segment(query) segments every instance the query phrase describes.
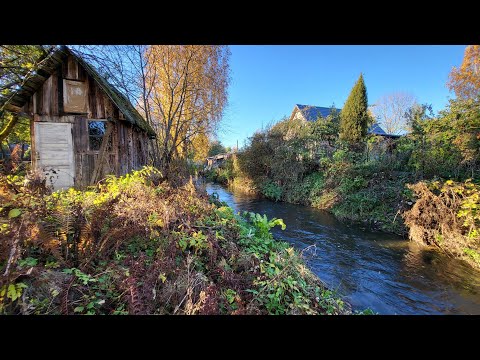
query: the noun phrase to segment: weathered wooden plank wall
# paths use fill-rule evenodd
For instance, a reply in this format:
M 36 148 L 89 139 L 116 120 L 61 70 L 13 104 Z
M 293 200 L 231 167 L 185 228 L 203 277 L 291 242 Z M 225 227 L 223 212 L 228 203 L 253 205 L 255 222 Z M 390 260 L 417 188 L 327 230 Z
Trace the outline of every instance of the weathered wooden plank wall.
M 101 171 L 100 179 L 108 174 L 123 175 L 146 164 L 148 147 L 148 137 L 146 133 L 131 126 L 117 107 L 97 84 L 93 78 L 89 76 L 73 57 L 69 56 L 45 82 L 23 108 L 27 111 L 34 114 L 34 121 L 72 123 L 73 144 L 75 161 L 75 186 L 81 188 L 88 185 L 92 176 L 98 156 L 98 151 L 89 150 L 88 120 L 108 120 L 113 121 L 112 145 L 109 149 L 107 155 L 108 160 Z M 63 101 L 63 79 L 85 82 L 87 98 L 86 112 L 81 114 L 65 113 Z

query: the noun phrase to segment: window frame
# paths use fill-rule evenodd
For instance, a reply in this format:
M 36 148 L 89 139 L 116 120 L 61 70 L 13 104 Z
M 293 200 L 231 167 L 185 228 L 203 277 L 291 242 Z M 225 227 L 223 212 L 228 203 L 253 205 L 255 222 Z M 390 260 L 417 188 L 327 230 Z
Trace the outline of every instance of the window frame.
M 87 119 L 87 135 L 88 141 L 87 145 L 88 151 L 97 152 L 99 152 L 105 136 L 107 125 L 108 120 L 106 119 Z M 103 122 L 105 125 L 105 130 L 103 134 L 101 136 L 97 135 L 90 135 L 90 126 L 89 126 L 91 122 Z M 91 137 L 102 138 L 102 142 L 100 143 L 100 147 L 98 150 L 92 149 L 90 143 L 91 145 L 90 139 Z

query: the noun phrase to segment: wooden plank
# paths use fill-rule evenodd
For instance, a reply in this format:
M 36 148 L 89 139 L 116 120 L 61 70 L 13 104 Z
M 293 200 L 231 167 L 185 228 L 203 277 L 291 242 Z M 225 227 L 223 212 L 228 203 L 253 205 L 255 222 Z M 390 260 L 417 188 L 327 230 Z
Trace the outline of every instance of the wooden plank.
M 116 133 L 116 137 L 114 145 L 114 149 L 116 157 L 116 174 L 118 177 L 121 173 L 121 161 L 120 152 L 121 144 L 120 146 L 121 138 L 121 127 L 119 123 L 115 122 Z
M 62 78 L 68 78 L 68 61 L 63 61 L 61 67 L 62 74 Z
M 73 133 L 75 148 L 75 153 L 83 153 L 87 152 L 88 148 L 88 136 L 87 119 L 82 116 L 75 116 L 75 119 L 73 129 Z
M 74 123 L 75 121 L 73 116 L 60 116 L 44 115 L 34 114 L 34 121 L 39 122 L 63 123 Z
M 44 114 L 43 105 L 43 88 L 41 88 L 37 91 L 36 95 L 37 97 L 36 101 L 37 105 L 37 114 L 43 115 Z
M 35 95 L 34 93 L 32 97 L 33 109 L 33 113 L 36 114 L 37 112 L 37 103 L 36 98 L 37 100 L 36 92 Z
M 51 85 L 50 102 L 51 106 L 50 113 L 52 115 L 57 116 L 59 115 L 58 98 L 58 85 L 57 87 L 58 82 L 58 78 L 56 74 L 52 74 L 51 79 Z
M 139 133 L 139 142 L 140 160 L 140 165 L 142 166 L 146 164 L 146 158 L 144 152 L 145 146 L 143 133 Z
M 105 118 L 113 118 L 113 112 L 114 106 L 113 104 L 106 94 L 103 94 L 104 101 L 105 113 Z
M 73 56 L 69 55 L 67 59 L 68 70 L 67 71 L 67 78 L 70 79 L 76 80 L 77 79 L 76 62 Z
M 24 87 L 22 87 L 25 92 L 26 90 L 26 93 L 31 94 L 32 94 L 36 91 L 36 87 L 33 87 L 33 86 L 28 83 L 30 82 L 26 82 L 23 86 Z
M 120 175 L 124 175 L 127 171 L 126 166 L 127 168 L 127 157 L 126 136 L 126 128 L 123 123 L 118 123 L 119 131 L 119 138 L 118 142 L 119 150 L 119 167 Z
M 77 189 L 78 188 L 82 187 L 82 171 L 81 173 L 82 168 L 81 164 L 82 158 L 82 154 L 78 154 L 74 149 L 75 159 L 75 181 L 74 185 Z
M 58 105 L 58 113 L 59 115 L 63 115 L 64 111 L 63 100 L 63 82 L 62 69 L 60 66 L 57 70 L 56 74 L 57 80 L 57 94 L 56 94 Z
M 78 64 L 78 80 L 81 81 L 85 81 L 87 77 L 87 76 L 86 72 L 81 64 Z
M 51 114 L 51 93 L 52 81 L 52 77 L 49 77 L 47 81 L 44 83 L 43 88 L 43 103 L 42 105 L 43 109 L 43 113 L 49 115 Z
M 50 77 L 51 74 L 52 73 L 43 69 L 39 68 L 38 70 L 37 68 L 37 74 L 41 77 L 46 80 L 49 76 Z
M 64 112 L 69 113 L 87 113 L 87 103 L 86 99 L 87 95 L 87 91 L 85 83 L 77 81 L 69 80 L 63 80 L 64 91 L 63 96 L 63 102 Z
M 30 127 L 31 147 L 31 155 L 32 167 L 35 168 L 37 167 L 37 162 L 35 154 L 36 154 L 36 142 L 35 125 L 35 121 L 30 121 Z M 34 113 L 34 119 L 36 115 Z
M 25 112 L 30 113 L 28 114 L 33 114 L 34 112 L 33 106 L 33 102 L 34 98 L 32 97 L 30 97 L 27 103 L 24 107 Z
M 129 159 L 129 168 L 128 170 L 129 172 L 133 170 L 134 168 L 134 162 L 133 135 L 133 128 L 130 126 L 129 125 L 127 129 L 128 133 L 128 139 L 127 137 L 128 142 L 127 144 L 129 151 L 128 149 Z
M 97 85 L 96 97 L 97 107 L 97 114 L 98 118 L 102 118 L 100 119 L 106 118 L 105 111 L 104 98 L 101 90 L 100 90 Z
M 95 100 L 96 90 L 96 85 L 94 81 L 90 76 L 88 79 L 88 96 L 87 94 L 88 99 L 87 103 L 88 105 L 88 109 L 89 117 L 92 118 L 98 118 L 97 115 L 96 98 Z

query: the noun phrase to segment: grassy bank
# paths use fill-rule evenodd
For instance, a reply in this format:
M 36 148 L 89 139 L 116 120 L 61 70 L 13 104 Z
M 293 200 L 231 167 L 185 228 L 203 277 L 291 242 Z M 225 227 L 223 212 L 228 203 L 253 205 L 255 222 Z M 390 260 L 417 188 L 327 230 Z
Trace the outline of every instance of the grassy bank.
M 307 269 L 299 253 L 287 244 L 273 239 L 270 229 L 275 226 L 286 227 L 281 219 L 270 219 L 253 213 L 233 214 L 232 209 L 216 202 L 205 194 L 199 194 L 191 183 L 175 188 L 163 181 L 161 175 L 154 168 L 146 168 L 119 178 L 111 177 L 94 187 L 85 191 L 71 190 L 49 194 L 38 178 L 1 177 L 0 195 L 1 209 L 0 269 L 3 274 L 0 281 L 0 313 L 5 314 L 345 314 L 350 312 L 346 304 L 324 286 L 318 278 Z
M 333 110 L 328 117 L 309 122 L 293 119 L 285 119 L 253 135 L 243 149 L 233 158 L 209 176 L 235 188 L 255 191 L 272 200 L 308 205 L 329 211 L 342 220 L 357 223 L 369 228 L 400 234 L 427 246 L 433 246 L 451 256 L 463 259 L 478 268 L 480 240 L 478 236 L 480 225 L 477 212 L 480 207 L 478 189 L 480 174 L 480 99 L 460 100 L 450 100 L 449 106 L 435 117 L 427 105 L 415 105 L 405 113 L 410 131 L 407 135 L 394 139 L 369 134 L 356 144 L 347 143 L 338 137 L 339 117 Z M 430 201 L 436 207 L 432 208 L 425 205 Z M 466 195 L 469 202 L 462 202 Z M 468 220 L 464 212 L 469 212 Z
M 324 172 L 314 172 L 308 175 L 301 181 L 290 187 L 281 187 L 269 180 L 257 187 L 252 186 L 253 181 L 244 177 L 237 177 L 225 182 L 235 190 L 244 190 L 243 182 L 248 183 L 247 190 L 255 189 L 257 193 L 273 200 L 301 204 L 327 210 L 340 219 L 364 225 L 370 228 L 408 236 L 412 240 L 420 244 L 434 247 L 450 256 L 462 259 L 474 267 L 480 269 L 480 185 L 469 179 L 465 181 L 439 180 L 425 180 L 416 182 L 412 173 L 392 171 L 374 162 L 355 165 L 351 162 L 337 162 L 333 161 Z M 232 162 L 225 165 L 232 167 Z M 236 172 L 229 170 L 232 175 Z
M 342 220 L 360 224 L 369 228 L 404 235 L 408 232 L 400 213 L 411 201 L 411 193 L 405 186 L 409 177 L 404 173 L 384 168 L 375 161 L 368 163 L 355 164 L 347 159 L 340 158 L 324 161 L 322 170 L 313 171 L 304 176 L 293 181 L 288 177 L 282 180 L 274 180 L 267 177 L 259 179 L 252 179 L 239 170 L 238 165 L 239 160 L 235 157 L 222 166 L 207 173 L 207 180 L 217 182 L 239 191 L 260 194 L 269 199 L 310 206 L 328 211 Z

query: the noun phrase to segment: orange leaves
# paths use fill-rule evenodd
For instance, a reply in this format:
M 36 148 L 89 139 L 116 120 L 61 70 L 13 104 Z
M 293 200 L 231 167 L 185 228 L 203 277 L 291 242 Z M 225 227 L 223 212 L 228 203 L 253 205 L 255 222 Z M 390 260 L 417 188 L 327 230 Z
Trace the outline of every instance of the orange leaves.
M 451 91 L 453 90 L 457 96 L 457 97 L 466 99 L 477 97 L 480 93 L 480 45 L 471 45 L 466 47 L 463 62 L 459 68 L 455 67 L 454 66 L 449 76 L 449 81 L 447 82 L 447 86 Z
M 205 150 L 205 137 L 214 133 L 217 128 L 227 102 L 227 89 L 229 81 L 229 50 L 227 46 L 207 45 L 153 45 L 148 48 L 145 54 L 146 64 L 146 79 L 148 90 L 149 111 L 152 116 L 152 122 L 157 134 L 158 150 L 162 165 L 167 169 L 174 158 L 184 158 L 199 146 L 201 151 Z

